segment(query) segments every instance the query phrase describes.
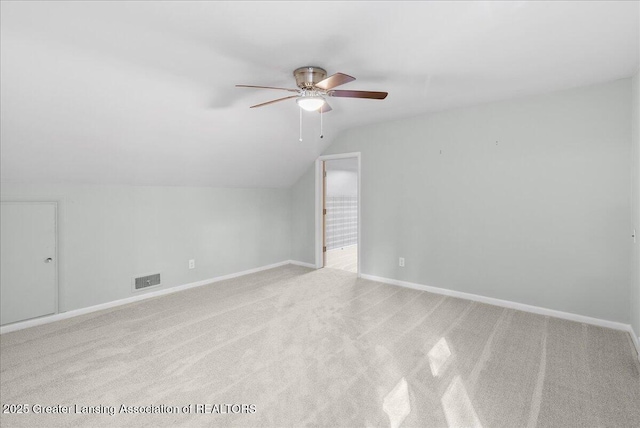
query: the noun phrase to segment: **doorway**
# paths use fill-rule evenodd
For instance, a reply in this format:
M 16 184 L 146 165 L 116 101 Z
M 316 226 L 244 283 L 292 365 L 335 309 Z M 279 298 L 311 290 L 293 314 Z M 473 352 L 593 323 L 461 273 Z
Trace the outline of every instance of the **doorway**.
M 322 156 L 318 160 L 318 186 L 319 201 L 318 205 L 319 229 L 319 239 L 317 267 L 323 267 L 342 270 L 358 274 L 360 273 L 360 163 L 359 152 L 350 154 Z
M 0 229 L 0 324 L 5 325 L 56 313 L 58 308 L 56 218 L 57 204 L 53 202 L 2 202 L 0 216 L 1 220 Z

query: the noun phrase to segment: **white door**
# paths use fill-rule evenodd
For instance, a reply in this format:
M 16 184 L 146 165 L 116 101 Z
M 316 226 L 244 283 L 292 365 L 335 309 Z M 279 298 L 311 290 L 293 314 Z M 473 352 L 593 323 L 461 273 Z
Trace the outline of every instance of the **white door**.
M 56 220 L 56 203 L 39 203 L 1 202 L 0 243 L 0 324 L 6 324 L 56 313 L 57 309 L 57 287 Z

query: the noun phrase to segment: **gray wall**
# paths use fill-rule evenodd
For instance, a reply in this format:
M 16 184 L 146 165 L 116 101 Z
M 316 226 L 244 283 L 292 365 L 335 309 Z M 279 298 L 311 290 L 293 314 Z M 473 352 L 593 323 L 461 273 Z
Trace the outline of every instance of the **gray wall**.
M 630 79 L 579 89 L 433 114 L 354 129 L 340 136 L 325 153 L 362 152 L 362 273 L 415 282 L 633 324 L 637 334 L 640 330 L 639 244 L 629 246 L 629 216 L 640 232 L 638 162 L 639 78 Z M 290 189 L 226 189 L 169 187 L 2 185 L 2 200 L 57 200 L 59 204 L 60 310 L 67 311 L 132 296 L 129 284 L 133 275 L 162 271 L 164 288 L 292 259 L 314 264 L 314 183 L 313 164 Z M 406 257 L 406 268 L 397 267 L 397 257 Z M 187 260 L 196 259 L 196 270 L 187 270 Z
M 2 200 L 54 200 L 59 202 L 59 260 L 60 312 L 90 306 L 132 296 L 131 279 L 134 275 L 157 272 L 162 272 L 163 288 L 175 286 L 284 261 L 290 258 L 290 212 L 291 195 L 289 189 L 238 189 L 174 187 L 75 186 L 39 186 L 2 184 Z M 196 259 L 196 269 L 188 270 L 188 259 Z
M 625 79 L 611 83 L 427 115 L 350 130 L 338 137 L 324 154 L 362 152 L 362 239 L 362 273 L 461 291 L 610 320 L 628 323 L 631 262 L 629 251 L 631 114 L 631 80 Z M 299 224 L 297 230 L 312 230 L 313 221 L 313 174 L 309 170 L 293 188 L 293 217 Z M 313 263 L 313 234 L 293 234 L 294 258 Z M 398 256 L 406 258 L 406 267 L 398 268 Z
M 315 250 L 314 246 L 315 236 L 315 165 L 312 163 L 305 172 L 292 187 L 291 192 L 291 259 L 311 264 L 315 266 Z
M 632 86 L 632 143 L 633 147 L 632 164 L 633 177 L 632 182 L 632 193 L 633 213 L 632 222 L 637 234 L 640 234 L 640 72 L 633 77 Z M 636 244 L 632 244 L 632 271 L 631 294 L 631 323 L 637 336 L 640 336 L 640 236 L 636 236 Z
M 338 170 L 327 170 L 327 187 L 326 196 L 331 197 L 344 196 L 353 197 L 357 197 L 357 172 Z M 357 159 L 353 158 L 355 161 L 357 164 Z

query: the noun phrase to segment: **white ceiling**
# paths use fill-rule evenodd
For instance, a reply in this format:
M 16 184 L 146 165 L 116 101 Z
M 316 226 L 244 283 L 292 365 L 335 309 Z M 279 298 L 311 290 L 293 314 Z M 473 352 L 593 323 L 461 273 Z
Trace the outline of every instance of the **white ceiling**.
M 639 65 L 639 4 L 635 2 L 316 2 L 211 2 L 1 2 L 1 177 L 3 181 L 28 182 L 284 187 L 291 185 L 342 129 L 420 113 L 608 81 L 632 75 Z M 292 70 L 306 64 L 353 75 L 358 79 L 342 88 L 389 91 L 388 100 L 331 99 L 334 110 L 324 116 L 325 139 L 318 139 L 318 113 L 304 113 L 304 142 L 298 142 L 298 110 L 294 100 L 252 110 L 249 105 L 288 95 L 284 92 L 233 88 L 235 83 L 295 87 Z

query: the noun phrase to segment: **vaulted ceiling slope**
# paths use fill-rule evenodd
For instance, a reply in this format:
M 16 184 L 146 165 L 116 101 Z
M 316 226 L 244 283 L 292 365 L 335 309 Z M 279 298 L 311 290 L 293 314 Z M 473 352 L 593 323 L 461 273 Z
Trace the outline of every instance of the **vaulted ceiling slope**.
M 1 179 L 6 182 L 277 187 L 290 187 L 339 132 L 351 127 L 421 113 L 608 81 L 629 76 L 639 67 L 638 2 L 629 2 L 261 2 L 1 2 Z M 304 142 L 298 142 L 299 122 L 298 109 L 293 99 L 256 110 L 247 107 L 288 93 L 233 88 L 237 84 L 295 87 L 292 70 L 303 65 L 321 66 L 330 74 L 340 71 L 358 78 L 341 88 L 389 91 L 387 100 L 331 99 L 333 111 L 324 115 L 324 139 L 319 139 L 319 114 L 304 113 Z

